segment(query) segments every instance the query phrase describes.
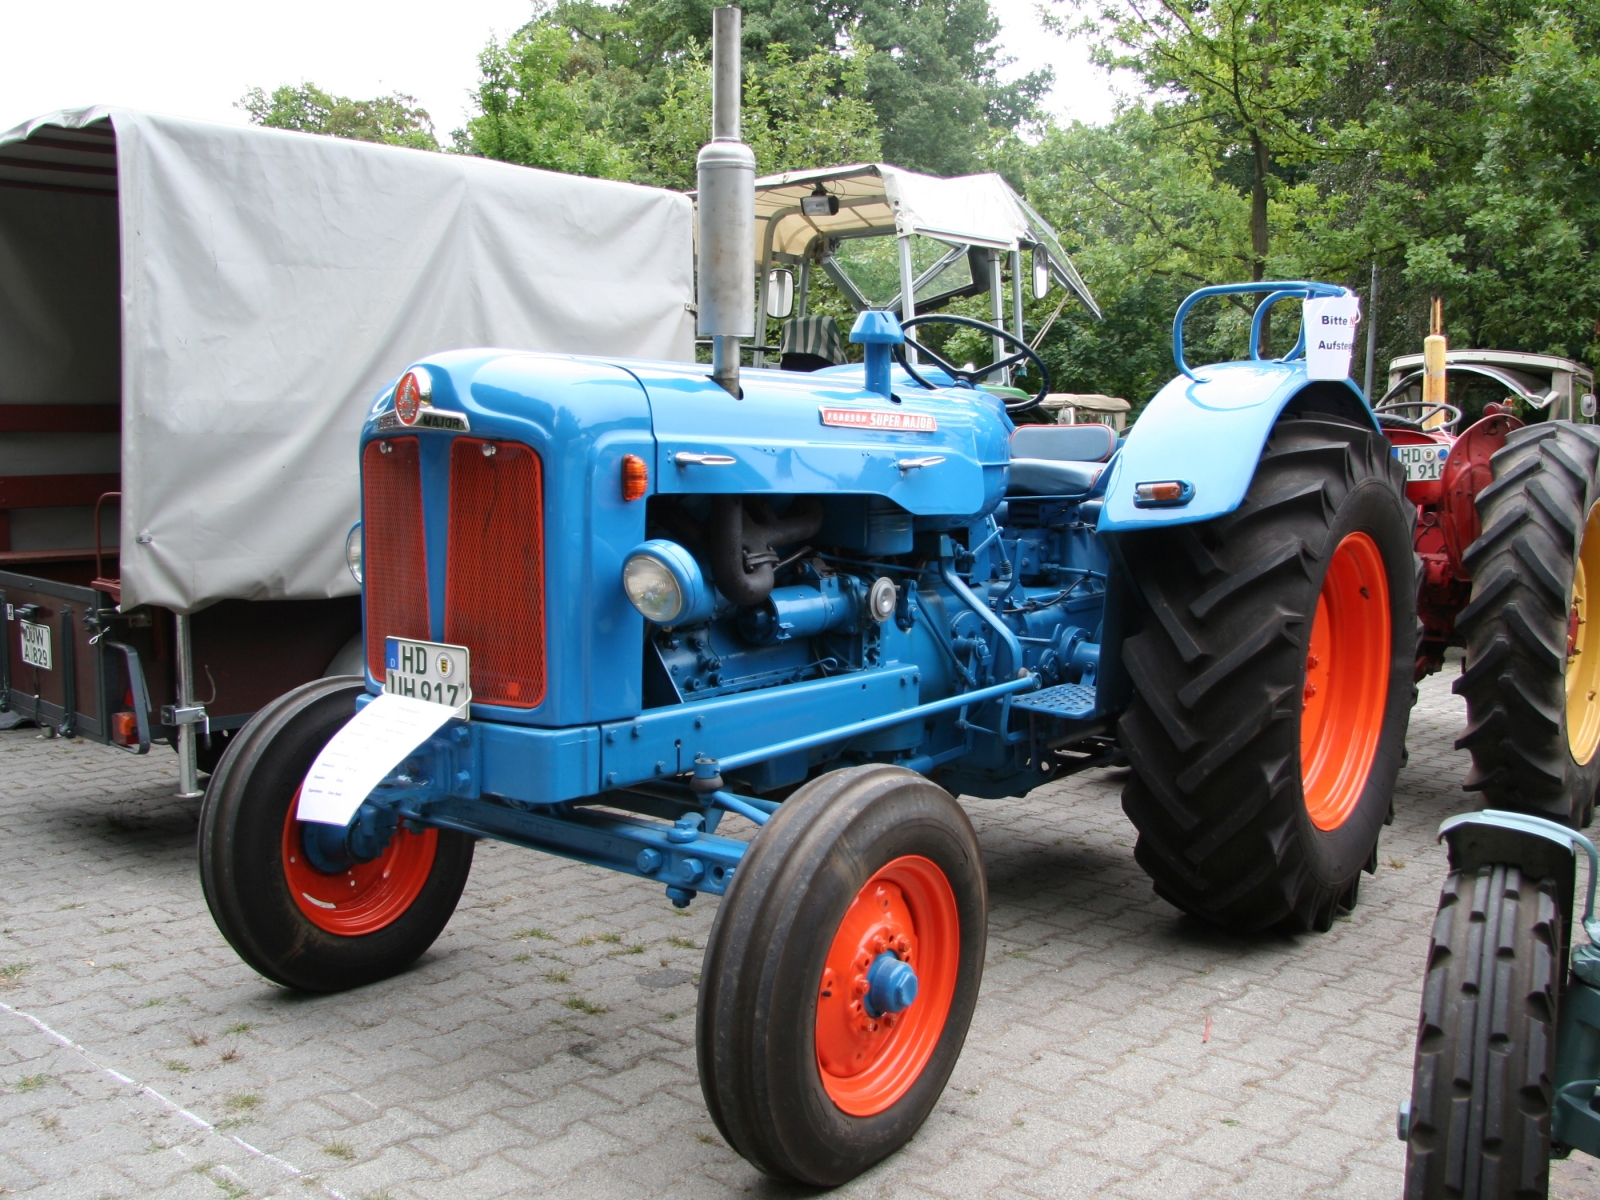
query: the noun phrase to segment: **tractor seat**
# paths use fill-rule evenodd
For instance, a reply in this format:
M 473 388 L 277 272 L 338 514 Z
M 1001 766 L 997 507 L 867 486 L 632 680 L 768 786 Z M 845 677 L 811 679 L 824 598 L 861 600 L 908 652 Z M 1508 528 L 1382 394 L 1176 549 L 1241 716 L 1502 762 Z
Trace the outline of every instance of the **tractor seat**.
M 1116 447 L 1117 437 L 1112 427 L 1101 424 L 1077 425 L 1025 425 L 1017 428 L 1010 439 L 1011 460 L 1007 495 L 1079 495 L 1090 491 Z

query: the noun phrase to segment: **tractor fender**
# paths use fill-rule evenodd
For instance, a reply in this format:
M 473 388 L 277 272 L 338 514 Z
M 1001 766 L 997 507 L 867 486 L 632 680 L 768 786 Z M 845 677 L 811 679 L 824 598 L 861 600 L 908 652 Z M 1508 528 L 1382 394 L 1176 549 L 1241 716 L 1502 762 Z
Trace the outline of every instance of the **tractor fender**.
M 1181 374 L 1166 385 L 1140 415 L 1114 461 L 1097 526 L 1098 532 L 1116 532 L 1201 522 L 1227 514 L 1239 506 L 1248 489 L 1267 438 L 1278 417 L 1289 408 L 1344 417 L 1381 433 L 1369 407 L 1353 382 L 1310 381 L 1303 362 L 1247 361 L 1215 364 L 1195 369 L 1194 379 Z M 1176 503 L 1146 505 L 1136 502 L 1136 487 L 1144 482 L 1180 481 L 1189 487 Z
M 1516 866 L 1531 879 L 1557 878 L 1563 907 L 1570 921 L 1578 849 L 1591 845 L 1582 834 L 1533 815 L 1491 809 L 1448 817 L 1440 826 L 1438 838 L 1446 843 L 1451 870 L 1470 875 L 1485 865 L 1508 864 Z

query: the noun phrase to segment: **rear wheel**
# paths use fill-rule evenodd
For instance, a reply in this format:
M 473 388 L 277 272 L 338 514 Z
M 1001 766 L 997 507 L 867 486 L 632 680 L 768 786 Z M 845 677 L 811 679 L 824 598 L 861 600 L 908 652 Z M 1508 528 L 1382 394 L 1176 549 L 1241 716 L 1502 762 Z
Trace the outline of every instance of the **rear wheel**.
M 1407 1144 L 1406 1199 L 1423 1200 L 1470 1197 L 1482 1200 L 1526 1200 L 1547 1195 L 1556 1043 L 1556 1022 L 1562 962 L 1560 909 L 1554 880 L 1525 879 L 1517 867 L 1495 863 L 1469 875 L 1453 872 L 1443 888 L 1433 934 L 1419 1026 Z
M 1212 522 L 1125 535 L 1120 545 L 1146 607 L 1142 629 L 1124 643 L 1123 658 L 1137 693 L 1118 730 L 1134 771 L 1123 794 L 1123 807 L 1140 833 L 1135 856 L 1164 898 L 1188 912 L 1233 929 L 1327 929 L 1337 911 L 1355 904 L 1361 869 L 1371 867 L 1401 761 L 1411 702 L 1416 629 L 1410 507 L 1386 441 L 1369 430 L 1335 420 L 1282 420 L 1270 435 L 1245 500 L 1236 512 Z
M 430 829 L 418 833 L 399 826 L 378 858 L 320 870 L 306 854 L 305 826 L 294 817 L 301 782 L 319 752 L 353 714 L 355 701 L 365 688 L 360 680 L 347 677 L 314 681 L 286 694 L 259 712 L 230 743 L 212 778 L 200 813 L 199 852 L 202 888 L 215 921 L 228 942 L 253 969 L 279 984 L 310 991 L 337 991 L 373 982 L 403 970 L 428 949 L 449 920 L 470 872 L 474 842 L 468 834 Z
M 944 790 L 908 770 L 877 765 L 836 771 L 806 785 L 785 802 L 752 845 L 717 913 L 703 965 L 697 1036 L 700 1079 L 708 1108 L 726 1140 L 758 1170 L 816 1186 L 835 1186 L 859 1174 L 909 1141 L 936 1104 L 963 1045 L 978 993 L 986 939 L 987 898 L 980 853 L 967 815 Z
M 1473 575 L 1472 598 L 1455 622 L 1467 639 L 1465 671 L 1454 687 L 1467 701 L 1468 727 L 1456 746 L 1470 750 L 1474 766 L 1465 788 L 1483 793 L 1488 807 L 1533 813 L 1580 828 L 1591 821 L 1600 774 L 1600 430 L 1564 422 L 1548 422 L 1515 430 L 1492 459 L 1495 480 L 1477 496 L 1482 535 L 1465 553 L 1464 562 Z

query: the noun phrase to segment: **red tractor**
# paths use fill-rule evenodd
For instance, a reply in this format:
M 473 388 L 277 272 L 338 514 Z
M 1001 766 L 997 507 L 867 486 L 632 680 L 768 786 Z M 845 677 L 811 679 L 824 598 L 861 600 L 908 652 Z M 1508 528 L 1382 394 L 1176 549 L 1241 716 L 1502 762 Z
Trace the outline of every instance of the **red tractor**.
M 1587 581 L 1592 574 L 1600 587 L 1600 433 L 1595 424 L 1594 374 L 1575 361 L 1544 355 L 1463 349 L 1443 356 L 1449 390 L 1426 393 L 1451 396 L 1455 403 L 1424 398 L 1428 369 L 1421 354 L 1397 358 L 1390 364 L 1389 387 L 1375 408 L 1407 476 L 1406 496 L 1416 504 L 1420 632 L 1415 677 L 1441 669 L 1447 646 L 1464 645 L 1466 662 L 1455 689 L 1468 703 L 1468 726 L 1456 747 L 1470 750 L 1474 764 L 1465 788 L 1481 793 L 1489 807 L 1537 814 L 1581 829 L 1592 817 L 1600 767 L 1600 634 L 1589 620 Z M 1466 413 L 1477 418 L 1460 431 Z

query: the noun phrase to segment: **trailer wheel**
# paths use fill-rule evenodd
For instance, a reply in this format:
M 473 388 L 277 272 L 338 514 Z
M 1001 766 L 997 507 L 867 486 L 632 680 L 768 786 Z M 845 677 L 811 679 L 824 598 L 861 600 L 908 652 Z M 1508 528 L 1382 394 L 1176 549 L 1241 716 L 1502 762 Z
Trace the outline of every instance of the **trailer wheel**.
M 1472 598 L 1455 622 L 1467 639 L 1465 671 L 1454 687 L 1467 701 L 1468 728 L 1456 746 L 1470 750 L 1474 767 L 1465 788 L 1482 793 L 1489 807 L 1532 813 L 1580 828 L 1591 822 L 1600 773 L 1600 463 L 1600 430 L 1563 422 L 1547 422 L 1513 431 L 1492 460 L 1495 480 L 1476 497 L 1483 533 L 1463 557 L 1473 577 Z
M 1560 912 L 1555 881 L 1526 879 L 1517 867 L 1495 863 L 1469 875 L 1451 873 L 1443 889 L 1432 937 L 1419 1026 L 1407 1142 L 1406 1200 L 1444 1200 L 1449 1197 L 1513 1200 L 1546 1196 L 1548 1188 L 1557 1013 L 1562 965 Z
M 474 842 L 468 834 L 430 829 L 417 834 L 400 827 L 381 857 L 334 875 L 318 871 L 305 860 L 295 808 L 301 782 L 320 750 L 351 716 L 364 684 L 348 677 L 312 681 L 272 702 L 232 739 L 211 780 L 201 811 L 198 848 L 202 890 L 219 930 L 244 961 L 263 976 L 287 987 L 320 992 L 338 991 L 374 982 L 403 970 L 429 948 L 451 916 L 470 872 Z
M 917 774 L 892 766 L 870 765 L 825 774 L 790 797 L 756 838 L 720 906 L 705 953 L 698 1010 L 697 1045 L 701 1085 L 712 1116 L 727 1142 L 762 1172 L 816 1186 L 835 1186 L 853 1178 L 909 1141 L 933 1109 L 958 1058 L 977 999 L 986 942 L 987 896 L 980 852 L 969 820 L 948 793 Z
M 1362 868 L 1371 869 L 1404 752 L 1417 630 L 1411 529 L 1414 517 L 1387 442 L 1366 428 L 1329 419 L 1283 419 L 1269 437 L 1245 500 L 1235 513 L 1209 522 L 1125 535 L 1119 544 L 1146 607 L 1141 629 L 1124 643 L 1123 659 L 1137 692 L 1118 729 L 1133 770 L 1122 803 L 1139 834 L 1135 856 L 1161 896 L 1187 912 L 1231 929 L 1328 929 L 1336 913 L 1355 905 Z

